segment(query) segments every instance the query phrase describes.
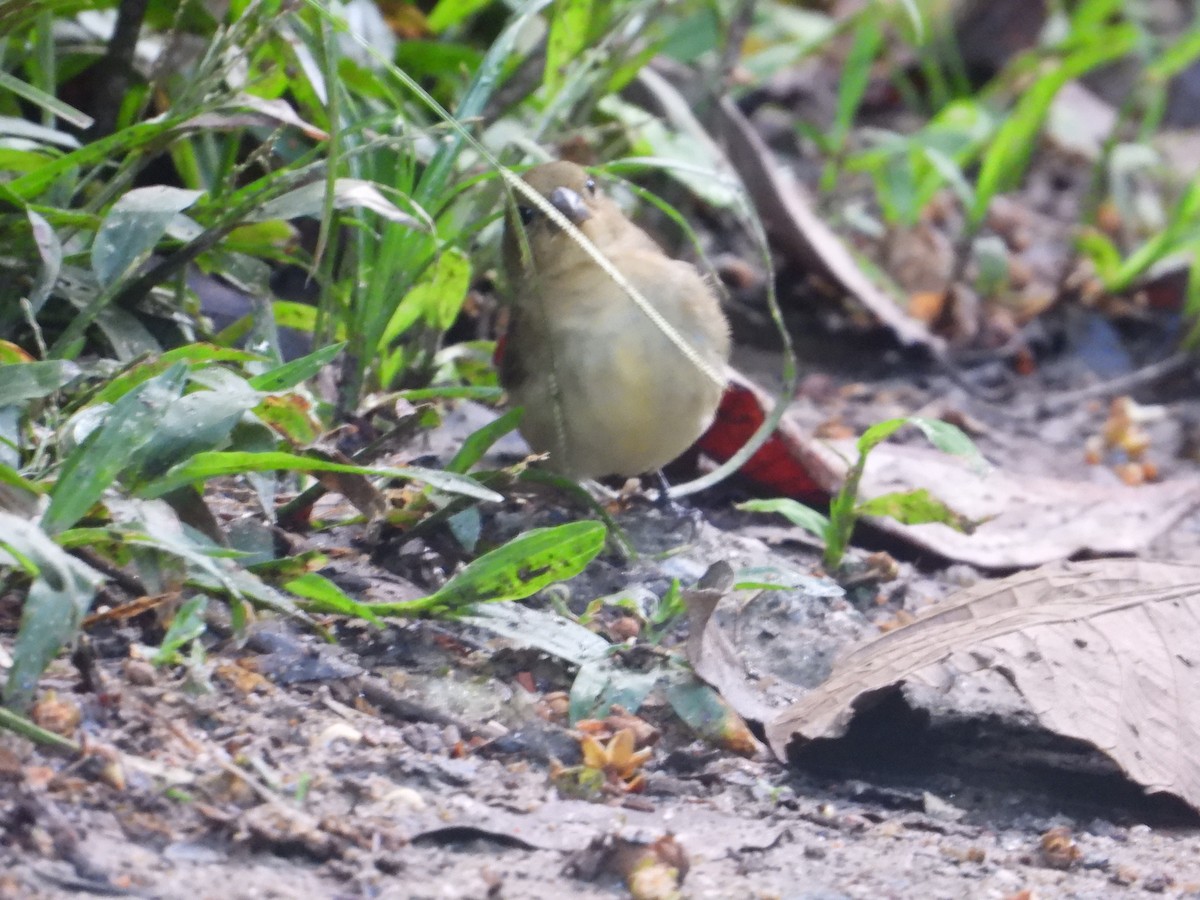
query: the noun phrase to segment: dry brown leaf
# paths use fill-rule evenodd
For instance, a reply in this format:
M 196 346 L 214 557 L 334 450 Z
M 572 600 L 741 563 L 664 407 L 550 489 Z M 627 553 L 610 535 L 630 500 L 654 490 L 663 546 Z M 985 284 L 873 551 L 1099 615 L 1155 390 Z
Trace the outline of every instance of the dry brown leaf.
M 909 543 L 929 550 L 945 558 L 988 569 L 1036 566 L 1087 551 L 1097 554 L 1136 553 L 1200 503 L 1200 479 L 1177 478 L 1169 482 L 1135 486 L 1078 482 L 1008 473 L 996 468 L 982 474 L 960 459 L 924 447 L 883 444 L 872 450 L 859 491 L 863 500 L 889 493 L 925 488 L 957 513 L 981 524 L 969 535 L 940 524 L 905 525 L 889 518 L 871 518 L 872 525 Z M 823 458 L 829 468 L 847 468 L 844 460 L 855 458 L 853 442 L 812 443 L 809 449 Z
M 1200 809 L 1200 709 L 1195 702 L 1200 687 L 1200 566 L 1128 560 L 1103 560 L 1084 563 L 1062 563 L 970 588 L 930 615 L 864 643 L 839 662 L 827 682 L 767 724 L 766 734 L 773 751 L 782 759 L 793 739 L 801 743 L 843 735 L 857 709 L 869 702 L 870 695 L 907 681 L 945 685 L 943 665 L 956 674 L 988 670 L 1002 674 L 1020 693 L 1041 726 L 1057 734 L 1087 742 L 1107 755 L 1149 793 L 1169 792 Z
M 759 722 L 771 721 L 779 712 L 779 705 L 771 705 L 765 687 L 752 678 L 727 634 L 712 618 L 718 604 L 733 585 L 733 572 L 727 563 L 721 562 L 711 566 L 699 587 L 684 592 L 689 618 L 689 634 L 686 651 L 688 660 L 698 676 L 717 690 L 723 699 L 743 717 Z

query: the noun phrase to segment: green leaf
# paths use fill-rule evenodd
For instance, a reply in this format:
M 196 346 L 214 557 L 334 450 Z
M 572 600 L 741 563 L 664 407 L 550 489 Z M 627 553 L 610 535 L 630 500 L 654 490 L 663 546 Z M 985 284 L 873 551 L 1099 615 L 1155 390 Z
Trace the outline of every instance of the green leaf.
M 0 365 L 0 406 L 19 404 L 29 400 L 43 398 L 66 386 L 81 374 L 81 367 L 74 362 L 63 360 L 48 360 L 4 365 Z
M 470 285 L 471 268 L 469 260 L 461 251 L 451 249 L 441 253 L 416 285 L 407 293 L 396 307 L 383 331 L 381 341 L 383 345 L 389 344 L 402 334 L 418 320 L 423 319 L 439 331 L 444 331 L 453 324 Z
M 496 441 L 516 428 L 520 421 L 523 411 L 520 407 L 507 411 L 502 415 L 473 433 L 464 440 L 459 450 L 445 467 L 446 471 L 454 473 L 465 473 L 477 462 Z
M 1102 282 L 1111 290 L 1121 266 L 1121 253 L 1115 242 L 1097 229 L 1091 227 L 1083 229 L 1076 239 L 1078 249 L 1088 257 Z
M 941 420 L 918 417 L 909 417 L 908 422 L 922 431 L 931 444 L 942 452 L 963 458 L 970 463 L 978 471 L 986 471 L 988 464 L 978 449 L 967 435 L 955 425 Z
M 133 189 L 117 200 L 104 218 L 96 235 L 92 251 L 92 268 L 102 287 L 108 287 L 146 260 L 178 214 L 192 205 L 203 193 L 199 191 L 160 185 Z
M 241 420 L 244 413 L 255 407 L 260 400 L 254 392 L 236 393 L 232 391 L 204 390 L 186 395 L 170 405 L 159 418 L 156 428 L 142 447 L 133 455 L 123 476 L 126 481 L 136 484 L 160 476 L 172 467 L 201 452 L 213 450 L 226 445 L 234 428 Z
M 695 734 L 710 744 L 724 748 L 744 750 L 753 746 L 753 738 L 741 716 L 710 686 L 689 673 L 687 678 L 675 678 L 666 690 L 667 701 L 678 716 Z
M 460 494 L 491 502 L 498 502 L 503 499 L 499 494 L 462 475 L 417 467 L 367 467 L 332 462 L 281 451 L 260 452 L 215 451 L 196 454 L 189 460 L 174 467 L 160 478 L 141 487 L 138 492 L 140 496 L 152 498 L 161 496 L 179 487 L 213 477 L 267 471 L 341 472 L 420 481 L 447 492 Z
M 285 583 L 282 587 L 291 593 L 308 601 L 304 606 L 311 612 L 320 612 L 359 617 L 375 625 L 383 625 L 370 604 L 356 601 L 335 584 L 327 578 L 316 573 L 307 573 Z
M 888 438 L 910 421 L 905 417 L 900 417 L 878 423 L 868 428 L 860 437 L 856 446 L 860 455 L 867 454 L 876 446 Z
M 93 404 L 113 403 L 137 385 L 168 369 L 177 362 L 186 362 L 192 370 L 201 363 L 222 361 L 241 362 L 263 361 L 263 356 L 241 350 L 221 347 L 205 343 L 195 343 L 169 350 L 148 361 L 140 363 L 109 380 L 93 397 Z
M 181 363 L 129 391 L 108 410 L 103 421 L 69 455 L 51 492 L 51 500 L 42 521 L 42 527 L 52 535 L 75 524 L 103 495 L 121 471 L 135 459 L 139 451 L 153 438 L 162 418 L 170 406 L 178 400 L 187 377 L 187 367 Z
M 1037 144 L 1036 139 L 1055 96 L 1064 85 L 1103 64 L 1130 53 L 1134 48 L 1138 37 L 1136 29 L 1131 26 L 1116 26 L 1106 30 L 1102 39 L 1097 38 L 1046 71 L 1021 97 L 991 142 L 984 156 L 977 181 L 976 202 L 969 212 L 970 223 L 975 226 L 982 222 L 992 198 L 998 193 L 1014 186 L 1024 172 L 1029 158 Z
M 398 392 L 397 396 L 415 403 L 439 399 L 469 399 L 487 403 L 499 401 L 503 395 L 503 388 L 488 386 L 466 385 L 441 385 L 428 388 L 406 390 Z
M 589 30 L 592 14 L 593 0 L 560 0 L 554 7 L 554 13 L 547 40 L 546 59 L 543 77 L 543 86 L 548 96 L 553 96 L 561 87 L 566 69 L 589 45 Z
M 520 646 L 536 649 L 576 665 L 581 665 L 590 660 L 601 658 L 611 651 L 612 645 L 602 637 L 569 618 L 550 611 L 532 608 L 513 602 L 492 602 L 476 604 L 462 620 L 511 640 Z
M 440 0 L 429 14 L 427 21 L 428 27 L 433 33 L 438 34 L 459 23 L 488 5 L 491 0 Z
M 783 515 L 794 525 L 811 533 L 822 539 L 826 538 L 830 524 L 829 518 L 809 507 L 794 500 L 785 498 L 746 501 L 735 505 L 738 510 L 755 512 L 776 513 Z
M 1105 286 L 1112 291 L 1123 291 L 1129 288 L 1138 277 L 1150 267 L 1164 258 L 1182 249 L 1200 236 L 1200 181 L 1193 179 L 1188 186 L 1172 211 L 1167 227 L 1157 232 L 1126 258 Z
M 883 494 L 860 503 L 855 511 L 860 515 L 886 516 L 908 525 L 932 523 L 942 523 L 960 532 L 969 533 L 973 530 L 975 522 L 957 513 L 941 501 L 932 496 L 926 489 L 917 489 L 912 491 Z
M 256 390 L 269 392 L 285 390 L 311 378 L 334 359 L 344 346 L 345 341 L 324 347 L 298 359 L 293 360 L 261 374 L 249 379 L 249 385 Z
M 36 570 L 36 575 L 25 598 L 20 627 L 12 650 L 13 662 L 4 689 L 4 702 L 15 708 L 25 708 L 33 697 L 38 678 L 63 645 L 73 637 L 92 603 L 103 576 L 64 551 L 37 525 L 24 518 L 0 511 L 0 567 L 17 565 L 26 570 L 31 564 Z
M 524 0 L 520 5 L 516 13 L 490 45 L 453 113 L 456 120 L 462 122 L 484 115 L 488 104 L 512 55 L 518 52 L 518 43 L 527 35 L 530 24 L 541 11 L 551 4 L 551 0 Z M 448 140 L 440 142 L 437 151 L 422 174 L 414 199 L 422 207 L 435 207 L 444 195 L 448 179 L 466 141 L 462 130 L 454 129 Z M 449 3 L 448 9 L 469 7 L 456 21 L 477 9 L 473 0 L 459 0 Z M 430 18 L 431 22 L 442 22 L 438 17 L 441 7 L 449 0 L 442 0 Z M 420 88 L 414 82 L 409 87 Z
M 570 690 L 568 711 L 570 722 L 574 723 L 585 718 L 601 718 L 608 715 L 614 705 L 619 705 L 634 714 L 650 692 L 666 673 L 662 665 L 658 665 L 645 672 L 637 671 L 622 667 L 614 658 L 607 657 L 586 661 L 580 668 Z
M 179 659 L 179 651 L 187 644 L 204 634 L 206 627 L 204 616 L 208 598 L 199 594 L 185 602 L 176 613 L 158 650 L 152 658 L 153 663 L 160 666 L 176 663 Z
M 0 462 L 0 485 L 5 485 L 19 493 L 26 495 L 32 504 L 36 502 L 36 497 L 44 492 L 38 484 L 27 479 L 7 464 Z M 4 502 L 4 493 L 0 490 L 0 508 Z
M 422 599 L 401 603 L 376 604 L 371 607 L 378 615 L 458 615 L 474 603 L 523 599 L 551 584 L 574 577 L 603 549 L 607 532 L 602 522 L 582 521 L 555 527 L 533 529 L 470 563 L 435 593 Z
M 31 200 L 51 185 L 58 178 L 80 168 L 105 163 L 127 152 L 155 143 L 165 144 L 183 132 L 181 121 L 154 121 L 131 126 L 112 135 L 86 144 L 79 149 L 50 161 L 32 172 L 14 179 L 6 184 L 6 192 L 25 201 Z
M 842 74 L 838 84 L 837 109 L 830 138 L 836 148 L 840 150 L 850 130 L 854 117 L 869 84 L 873 63 L 879 54 L 884 35 L 883 25 L 874 9 L 868 9 L 866 13 L 859 16 L 854 32 L 854 38 L 848 55 L 842 66 Z
M 37 87 L 0 70 L 0 90 L 4 90 L 24 98 L 39 107 L 66 121 L 80 129 L 90 128 L 94 121 L 91 117 Z
M 1161 52 L 1160 56 L 1146 65 L 1145 78 L 1152 83 L 1166 83 L 1188 67 L 1200 57 L 1200 29 L 1193 28 L 1189 30 L 1176 42 Z
M 369 210 L 390 221 L 416 228 L 425 227 L 419 220 L 401 210 L 384 196 L 374 183 L 360 179 L 338 178 L 333 181 L 333 209 L 360 208 Z M 327 183 L 323 180 L 299 187 L 267 202 L 247 216 L 247 222 L 260 222 L 298 218 L 308 216 L 319 217 L 325 214 Z
M 34 284 L 29 291 L 29 300 L 35 315 L 40 311 L 57 283 L 61 272 L 64 252 L 60 239 L 46 219 L 31 208 L 26 211 L 32 235 L 42 263 Z

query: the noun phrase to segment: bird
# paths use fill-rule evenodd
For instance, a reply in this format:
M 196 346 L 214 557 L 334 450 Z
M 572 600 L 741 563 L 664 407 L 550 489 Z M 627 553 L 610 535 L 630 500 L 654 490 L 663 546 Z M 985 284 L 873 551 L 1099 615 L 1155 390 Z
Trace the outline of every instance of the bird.
M 550 468 L 577 479 L 638 475 L 658 470 L 685 452 L 710 425 L 724 389 L 723 372 L 730 353 L 729 326 L 712 286 L 691 263 L 670 258 L 648 234 L 630 220 L 584 168 L 565 160 L 536 165 L 523 175 L 524 182 L 567 219 L 648 303 L 675 334 L 674 340 L 579 243 L 535 202 L 517 191 L 506 216 L 501 256 L 513 296 L 498 374 L 512 404 L 524 408 L 519 430 L 534 451 L 546 455 Z

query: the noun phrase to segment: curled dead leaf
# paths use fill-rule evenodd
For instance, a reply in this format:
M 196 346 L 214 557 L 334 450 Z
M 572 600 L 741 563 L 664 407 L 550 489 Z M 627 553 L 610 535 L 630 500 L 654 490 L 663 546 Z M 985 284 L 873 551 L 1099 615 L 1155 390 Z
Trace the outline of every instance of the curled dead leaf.
M 1200 733 L 1200 710 L 1193 701 L 1200 689 L 1200 565 L 1122 560 L 1102 560 L 1084 563 L 1062 563 L 971 587 L 913 623 L 864 642 L 837 663 L 828 681 L 768 722 L 765 733 L 777 756 L 786 758 L 789 746 L 842 736 L 856 714 L 895 687 L 911 681 L 937 689 L 958 678 L 989 670 L 999 672 L 1016 690 L 1039 725 L 1050 732 L 1089 743 L 1106 755 L 1148 793 L 1172 793 L 1200 810 L 1200 758 L 1194 751 L 1196 734 Z

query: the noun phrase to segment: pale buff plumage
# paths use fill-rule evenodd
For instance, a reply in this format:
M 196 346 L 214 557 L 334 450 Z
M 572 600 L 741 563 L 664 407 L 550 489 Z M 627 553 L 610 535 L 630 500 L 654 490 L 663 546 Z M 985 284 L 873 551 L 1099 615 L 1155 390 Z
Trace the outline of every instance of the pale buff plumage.
M 638 474 L 662 467 L 686 450 L 709 426 L 722 391 L 710 374 L 721 371 L 729 355 L 729 328 L 711 288 L 692 265 L 668 258 L 646 233 L 629 221 L 583 169 L 565 161 L 538 166 L 525 174 L 525 181 L 563 213 L 652 305 L 707 366 L 707 373 L 691 361 L 574 239 L 525 198 L 517 195 L 517 211 L 509 211 L 504 242 L 504 262 L 514 294 L 512 316 L 500 375 L 513 403 L 525 408 L 521 431 L 535 451 L 548 453 L 551 467 L 576 477 Z M 529 254 L 522 253 L 522 229 Z

